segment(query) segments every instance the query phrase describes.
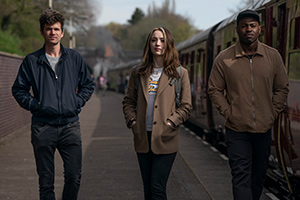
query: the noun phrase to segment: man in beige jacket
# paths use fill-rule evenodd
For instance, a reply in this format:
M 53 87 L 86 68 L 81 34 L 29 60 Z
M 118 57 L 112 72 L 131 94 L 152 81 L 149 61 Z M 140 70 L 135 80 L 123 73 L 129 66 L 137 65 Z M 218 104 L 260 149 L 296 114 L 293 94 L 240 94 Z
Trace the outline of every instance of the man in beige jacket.
M 247 10 L 240 13 L 237 18 L 237 25 L 236 30 L 240 40 L 234 45 L 221 52 L 216 58 L 214 62 L 209 81 L 208 93 L 212 101 L 216 106 L 220 113 L 226 120 L 225 124 L 226 128 L 226 142 L 231 170 L 232 175 L 233 195 L 235 200 L 259 200 L 263 187 L 268 165 L 268 158 L 270 154 L 271 138 L 271 129 L 275 120 L 284 107 L 288 92 L 288 77 L 281 57 L 277 50 L 259 42 L 258 39 L 261 29 L 258 12 Z

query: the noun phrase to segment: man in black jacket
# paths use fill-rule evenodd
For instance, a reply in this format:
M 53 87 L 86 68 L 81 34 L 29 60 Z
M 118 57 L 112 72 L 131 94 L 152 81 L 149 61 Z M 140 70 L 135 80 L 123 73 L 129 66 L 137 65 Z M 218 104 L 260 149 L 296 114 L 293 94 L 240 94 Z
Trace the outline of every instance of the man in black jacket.
M 89 72 L 86 64 L 81 56 L 75 50 L 64 48 L 60 42 L 64 34 L 63 28 L 64 24 L 64 17 L 57 11 L 48 9 L 43 12 L 40 18 L 40 31 L 45 41 L 44 47 L 26 56 L 21 65 L 17 76 L 12 88 L 12 93 L 19 105 L 32 113 L 31 138 L 36 162 L 37 172 L 39 176 L 40 199 L 55 200 L 54 187 L 54 154 L 56 149 L 58 150 L 64 163 L 64 172 L 65 182 L 62 200 L 76 200 L 80 186 L 82 159 L 82 147 L 81 134 L 78 114 L 80 113 L 81 109 L 90 98 L 94 89 L 94 84 Z

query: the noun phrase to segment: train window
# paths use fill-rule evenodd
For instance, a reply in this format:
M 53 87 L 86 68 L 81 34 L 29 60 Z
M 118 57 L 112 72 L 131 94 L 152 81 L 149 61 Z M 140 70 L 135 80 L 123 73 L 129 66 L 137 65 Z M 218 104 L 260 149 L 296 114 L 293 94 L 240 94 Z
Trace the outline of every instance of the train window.
M 191 64 L 194 64 L 195 55 L 195 51 L 192 51 L 191 56 Z
M 185 54 L 181 54 L 180 57 L 180 61 L 183 66 L 184 63 L 184 58 Z
M 185 54 L 185 64 L 188 64 L 189 60 L 189 53 Z
M 231 42 L 227 42 L 227 48 L 231 46 Z
M 299 51 L 297 52 L 293 52 L 289 54 L 289 78 L 292 80 L 300 80 L 300 64 L 299 66 L 300 60 L 300 53 Z
M 205 64 L 206 60 L 206 55 L 207 54 L 203 53 L 203 78 L 202 76 L 203 80 L 207 79 L 205 77 L 205 73 L 206 67 L 205 69 L 206 63 Z
M 198 49 L 197 52 L 198 52 L 197 55 L 197 62 L 200 63 L 201 61 L 201 56 L 203 49 Z
M 290 48 L 293 49 L 300 49 L 300 17 L 293 19 L 291 23 L 290 40 Z
M 194 70 L 194 66 L 192 65 L 190 69 L 190 81 L 193 85 L 194 81 L 194 78 L 195 74 Z
M 221 51 L 221 45 L 220 45 L 218 46 L 217 47 L 217 56 Z

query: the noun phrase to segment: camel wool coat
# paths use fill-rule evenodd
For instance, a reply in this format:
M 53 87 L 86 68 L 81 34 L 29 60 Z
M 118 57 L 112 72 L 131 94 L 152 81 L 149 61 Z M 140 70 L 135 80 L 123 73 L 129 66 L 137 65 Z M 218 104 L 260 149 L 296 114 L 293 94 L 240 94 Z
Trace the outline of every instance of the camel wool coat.
M 192 110 L 190 85 L 188 73 L 185 68 L 181 67 L 181 103 L 179 107 L 176 107 L 175 98 L 175 84 L 170 85 L 171 78 L 163 71 L 160 78 L 157 92 L 154 104 L 152 133 L 151 142 L 151 149 L 154 154 L 167 154 L 177 152 L 179 148 L 179 125 L 188 119 Z M 134 137 L 134 141 L 135 151 L 139 153 L 145 153 L 149 152 L 149 147 L 146 128 L 146 119 L 148 99 L 149 78 L 151 74 L 141 75 L 139 80 L 140 80 L 138 91 L 137 101 L 136 103 L 135 96 L 136 91 L 135 88 L 135 67 L 133 67 L 131 73 L 127 92 L 123 100 L 123 111 L 127 126 L 129 121 L 134 117 L 137 123 L 131 127 Z M 167 125 L 167 120 L 171 121 L 175 124 L 175 128 Z

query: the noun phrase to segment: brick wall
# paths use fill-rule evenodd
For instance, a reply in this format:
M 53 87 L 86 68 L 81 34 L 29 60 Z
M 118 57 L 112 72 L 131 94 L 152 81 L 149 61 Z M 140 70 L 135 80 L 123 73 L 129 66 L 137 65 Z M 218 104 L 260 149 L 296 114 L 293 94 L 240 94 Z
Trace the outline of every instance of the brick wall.
M 19 130 L 24 127 L 29 125 L 31 120 L 31 113 L 21 108 L 17 103 L 13 97 L 11 93 L 11 87 L 15 79 L 20 65 L 23 59 L 22 57 L 0 52 L 0 139 Z

